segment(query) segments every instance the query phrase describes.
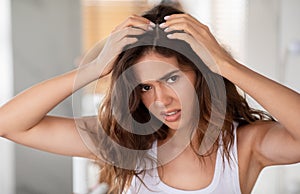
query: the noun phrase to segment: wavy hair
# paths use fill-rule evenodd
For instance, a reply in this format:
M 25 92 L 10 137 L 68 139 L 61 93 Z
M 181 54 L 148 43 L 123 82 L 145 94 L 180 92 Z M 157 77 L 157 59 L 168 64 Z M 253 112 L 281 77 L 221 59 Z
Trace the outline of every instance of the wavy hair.
M 207 130 L 214 130 L 218 132 L 218 141 L 214 141 L 214 145 L 224 146 L 223 159 L 230 160 L 229 152 L 232 146 L 234 139 L 234 132 L 233 121 L 237 122 L 241 125 L 252 123 L 257 120 L 271 120 L 272 117 L 261 111 L 250 108 L 247 102 L 243 96 L 239 94 L 235 85 L 225 78 L 209 70 L 203 62 L 186 42 L 179 40 L 173 40 L 166 38 L 167 34 L 158 27 L 152 31 L 148 31 L 138 37 L 138 42 L 125 47 L 114 63 L 114 67 L 111 73 L 111 84 L 103 102 L 99 109 L 99 119 L 103 129 L 108 138 L 99 137 L 99 151 L 102 158 L 108 161 L 102 168 L 100 176 L 100 181 L 108 184 L 110 188 L 109 193 L 122 193 L 130 185 L 131 181 L 134 176 L 142 181 L 142 177 L 145 172 L 146 161 L 145 158 L 155 161 L 146 151 L 152 147 L 153 142 L 157 140 L 164 140 L 168 135 L 168 127 L 155 118 L 144 105 L 141 100 L 140 91 L 134 72 L 129 69 L 143 56 L 151 52 L 154 52 L 166 57 L 176 57 L 181 69 L 189 68 L 195 72 L 197 77 L 195 88 L 199 103 L 199 113 L 200 117 L 196 126 L 196 132 L 198 143 L 201 143 Z M 171 6 L 163 5 L 158 5 L 147 12 L 142 16 L 157 24 L 164 22 L 164 17 L 168 15 L 183 13 L 183 12 Z M 191 143 L 194 152 L 201 158 L 212 153 L 212 151 L 203 154 L 199 153 L 199 147 Z M 132 150 L 137 150 L 130 155 L 119 146 Z M 145 124 L 151 120 L 151 124 L 147 125 L 139 125 L 138 123 Z M 136 166 L 143 166 L 137 170 Z M 109 138 L 113 140 L 113 142 L 109 141 Z M 139 133 L 143 130 L 144 134 Z

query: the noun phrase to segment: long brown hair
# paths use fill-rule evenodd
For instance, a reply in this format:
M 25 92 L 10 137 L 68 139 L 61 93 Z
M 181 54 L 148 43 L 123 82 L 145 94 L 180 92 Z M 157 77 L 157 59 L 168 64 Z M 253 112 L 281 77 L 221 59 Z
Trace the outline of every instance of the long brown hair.
M 209 70 L 198 56 L 194 53 L 192 49 L 186 42 L 179 40 L 171 40 L 166 37 L 167 33 L 157 27 L 152 31 L 148 31 L 144 34 L 137 37 L 139 41 L 126 47 L 116 60 L 111 75 L 111 85 L 99 110 L 99 119 L 103 130 L 106 134 L 107 138 L 100 137 L 99 150 L 102 158 L 108 161 L 102 168 L 100 178 L 100 182 L 106 182 L 110 188 L 109 193 L 121 193 L 130 183 L 134 175 L 140 180 L 142 174 L 146 172 L 144 168 L 136 169 L 137 165 L 142 166 L 146 157 L 155 160 L 147 154 L 147 150 L 150 149 L 154 141 L 159 140 L 164 140 L 168 135 L 168 127 L 155 118 L 142 103 L 140 96 L 140 91 L 137 80 L 134 74 L 130 69 L 140 58 L 150 52 L 154 52 L 166 57 L 176 57 L 182 69 L 187 68 L 192 69 L 196 74 L 197 80 L 195 86 L 195 90 L 198 97 L 200 116 L 196 129 L 197 138 L 200 143 L 203 139 L 205 134 L 210 126 L 209 130 L 216 130 L 219 134 L 217 144 L 220 143 L 224 146 L 223 159 L 230 160 L 229 152 L 232 146 L 234 139 L 234 131 L 233 123 L 234 121 L 242 125 L 251 123 L 257 120 L 272 118 L 265 113 L 261 111 L 250 108 L 244 97 L 238 93 L 236 86 L 231 82 L 225 78 Z M 142 16 L 157 24 L 164 22 L 164 16 L 181 13 L 183 12 L 170 6 L 162 5 L 158 5 Z M 200 158 L 211 153 L 199 153 L 199 148 L 192 145 L 195 152 Z M 137 151 L 129 154 L 118 146 Z M 139 125 L 139 123 L 145 124 L 151 120 L 150 125 Z

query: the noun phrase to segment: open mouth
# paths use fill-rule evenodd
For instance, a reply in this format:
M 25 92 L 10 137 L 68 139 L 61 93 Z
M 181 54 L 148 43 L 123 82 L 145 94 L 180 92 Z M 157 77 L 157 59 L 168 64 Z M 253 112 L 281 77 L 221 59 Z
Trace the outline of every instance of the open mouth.
M 181 110 L 171 110 L 173 111 L 161 112 L 161 116 L 162 115 L 164 120 L 170 122 L 174 122 L 178 120 L 180 118 L 181 114 Z

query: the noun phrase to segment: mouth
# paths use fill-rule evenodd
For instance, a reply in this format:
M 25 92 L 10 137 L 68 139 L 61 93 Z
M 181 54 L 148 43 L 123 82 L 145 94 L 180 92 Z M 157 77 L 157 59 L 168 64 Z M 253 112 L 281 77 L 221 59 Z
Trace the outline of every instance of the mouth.
M 167 111 L 161 112 L 161 114 L 164 120 L 168 122 L 174 122 L 178 120 L 179 120 L 179 119 L 181 116 L 181 110 L 170 110 L 172 111 Z

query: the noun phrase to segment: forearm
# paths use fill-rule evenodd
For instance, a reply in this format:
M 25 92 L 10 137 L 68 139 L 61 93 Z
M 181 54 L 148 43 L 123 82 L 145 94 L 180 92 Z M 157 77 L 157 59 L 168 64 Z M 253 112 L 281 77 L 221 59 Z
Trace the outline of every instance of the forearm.
M 93 72 L 92 67 L 87 66 L 79 70 L 77 69 L 59 76 L 53 78 L 42 82 L 30 88 L 19 94 L 7 103 L 0 108 L 0 135 L 4 136 L 5 134 L 15 132 L 28 130 L 38 123 L 45 115 L 57 105 L 74 92 L 80 88 L 94 80 L 95 80 L 96 76 Z
M 284 126 L 292 134 L 294 138 L 300 139 L 300 94 L 282 85 L 259 74 L 251 70 L 246 67 L 235 62 L 236 63 L 227 64 L 225 68 L 222 69 L 222 75 L 231 81 L 252 97 Z

